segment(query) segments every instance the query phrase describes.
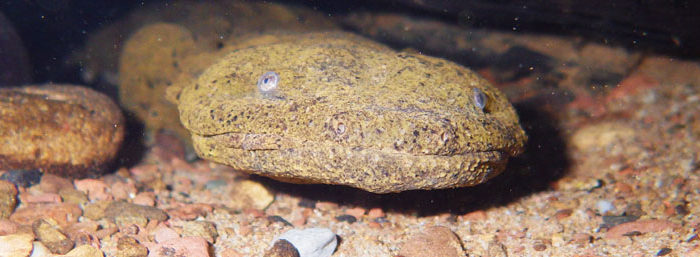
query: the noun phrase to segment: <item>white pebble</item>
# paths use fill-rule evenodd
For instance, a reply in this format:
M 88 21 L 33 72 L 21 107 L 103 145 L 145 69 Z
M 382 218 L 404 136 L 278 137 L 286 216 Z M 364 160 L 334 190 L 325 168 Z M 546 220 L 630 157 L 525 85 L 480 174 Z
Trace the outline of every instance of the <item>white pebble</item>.
M 596 206 L 599 214 L 603 215 L 616 209 L 614 205 L 609 201 L 605 200 L 601 200 L 596 203 Z
M 337 241 L 336 234 L 329 229 L 325 228 L 309 228 L 303 230 L 293 229 L 286 232 L 276 239 L 275 241 L 282 239 L 286 240 L 292 244 L 298 251 L 301 257 L 330 257 L 334 251 L 337 245 Z

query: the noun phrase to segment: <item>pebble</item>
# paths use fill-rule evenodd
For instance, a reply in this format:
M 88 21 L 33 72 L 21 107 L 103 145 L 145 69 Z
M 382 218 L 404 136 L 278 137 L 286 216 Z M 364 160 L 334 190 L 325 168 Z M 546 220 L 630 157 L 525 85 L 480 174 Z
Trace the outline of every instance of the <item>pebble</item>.
M 638 221 L 630 222 L 617 225 L 609 229 L 606 233 L 606 238 L 621 238 L 627 234 L 634 232 L 645 233 L 662 231 L 670 228 L 674 229 L 680 227 L 680 226 L 672 222 L 664 220 L 640 220 Z
M 184 204 L 179 207 L 173 209 L 169 209 L 168 214 L 173 218 L 184 220 L 194 220 L 200 216 L 204 216 L 208 213 L 212 213 L 214 207 L 208 204 L 200 203 L 194 203 L 192 204 Z
M 182 226 L 182 230 L 183 228 L 182 235 L 183 237 L 188 236 L 192 236 L 204 238 L 208 243 L 214 244 L 218 235 L 216 228 L 212 222 L 206 221 L 187 221 Z
M 596 208 L 599 214 L 604 215 L 608 213 L 616 210 L 615 206 L 609 201 L 603 200 L 599 200 L 596 204 Z
M 300 255 L 298 251 L 291 243 L 286 240 L 277 240 L 271 248 L 265 252 L 264 257 L 300 257 Z
M 36 169 L 30 170 L 11 170 L 0 175 L 0 180 L 4 180 L 14 184 L 21 187 L 29 187 L 39 183 L 41 181 L 42 173 Z
M 148 254 L 148 249 L 144 246 L 140 244 L 133 238 L 128 236 L 125 236 L 118 239 L 117 246 L 118 253 L 117 251 L 116 257 L 146 257 Z
M 55 204 L 36 204 L 24 206 L 18 209 L 10 216 L 10 220 L 23 225 L 31 225 L 37 220 L 42 218 L 55 220 L 60 227 L 67 227 L 67 226 L 77 222 L 82 213 L 80 206 L 70 203 L 59 203 Z
M 625 215 L 621 216 L 602 216 L 603 224 L 599 227 L 604 228 L 611 228 L 620 224 L 631 222 L 635 221 L 639 219 L 639 216 Z
M 167 257 L 176 256 L 199 257 L 206 257 L 210 256 L 209 254 L 207 241 L 205 239 L 198 237 L 185 237 L 181 238 L 178 238 L 157 243 L 144 243 L 149 249 L 149 256 L 154 257 Z
M 132 203 L 140 205 L 149 206 L 153 207 L 155 204 L 155 196 L 153 192 L 141 192 L 136 194 L 136 196 L 132 199 Z
M 364 215 L 366 211 L 364 208 L 358 207 L 354 207 L 356 208 L 347 209 L 345 212 L 345 214 L 353 216 L 357 219 L 361 219 Z
M 114 220 L 119 225 L 121 221 L 127 222 L 133 220 L 138 220 L 140 223 L 132 223 L 138 225 L 145 226 L 148 220 L 164 221 L 168 219 L 168 215 L 163 211 L 157 208 L 153 207 L 133 204 L 120 201 L 109 203 L 104 212 L 104 217 Z
M 336 220 L 342 222 L 344 221 L 349 223 L 351 224 L 357 221 L 357 219 L 355 216 L 344 214 L 345 215 L 340 215 L 335 217 Z
M 74 242 L 66 236 L 63 232 L 59 230 L 58 226 L 55 221 L 43 219 L 39 219 L 32 224 L 32 230 L 36 236 L 38 240 L 42 242 L 44 245 L 50 249 L 52 253 L 61 254 L 65 254 L 69 252 L 74 247 Z
M 252 208 L 262 210 L 266 208 L 274 201 L 274 195 L 268 188 L 257 182 L 252 180 L 244 180 L 236 183 L 233 187 L 231 198 L 233 201 L 226 204 L 229 208 L 238 209 Z
M 369 219 L 373 219 L 387 216 L 381 208 L 373 208 L 369 210 L 368 214 L 367 214 Z
M 656 256 L 665 256 L 671 253 L 672 251 L 672 249 L 668 248 L 663 248 L 659 250 L 656 254 Z
M 462 247 L 460 239 L 448 228 L 443 226 L 432 226 L 410 237 L 400 248 L 399 255 L 406 257 L 431 257 L 435 256 L 448 257 L 462 257 L 466 255 Z
M 21 194 L 20 197 L 20 201 L 23 203 L 59 203 L 63 200 L 61 198 L 58 194 L 52 193 L 42 193 L 37 195 L 29 194 Z
M 73 183 L 69 180 L 65 178 L 52 174 L 44 174 L 41 178 L 39 185 L 41 191 L 48 193 L 59 193 L 60 190 L 74 187 Z
M 96 179 L 83 179 L 81 180 L 75 180 L 74 183 L 76 189 L 85 193 L 90 201 L 97 201 L 112 200 L 115 198 L 107 192 L 108 186 L 104 181 Z
M 31 252 L 33 247 L 32 242 L 34 239 L 33 235 L 26 233 L 16 234 L 0 236 L 0 256 L 28 256 Z
M 135 195 L 138 191 L 133 183 L 127 183 L 119 181 L 117 181 L 112 184 L 110 188 L 110 191 L 115 200 L 122 200 L 122 201 L 130 199 L 131 196 Z
M 276 239 L 272 249 L 275 249 L 276 244 L 280 250 L 273 250 L 282 253 L 287 253 L 287 255 L 265 255 L 266 257 L 277 256 L 321 257 L 330 257 L 335 250 L 337 245 L 337 236 L 330 229 L 324 228 L 309 228 L 304 230 L 292 229 L 286 232 Z M 287 241 L 298 253 L 298 255 L 294 255 L 289 253 L 291 251 L 285 243 L 277 243 L 281 241 Z
M 81 205 L 85 204 L 89 201 L 86 194 L 71 187 L 72 188 L 67 188 L 61 189 L 58 193 L 61 197 L 64 202 L 76 204 Z
M 180 236 L 176 231 L 169 227 L 164 225 L 159 225 L 159 226 L 154 232 L 154 240 L 157 242 L 163 242 L 180 238 Z
M 0 220 L 8 218 L 12 213 L 15 209 L 17 203 L 16 199 L 18 192 L 16 187 L 13 183 L 6 181 L 0 180 Z

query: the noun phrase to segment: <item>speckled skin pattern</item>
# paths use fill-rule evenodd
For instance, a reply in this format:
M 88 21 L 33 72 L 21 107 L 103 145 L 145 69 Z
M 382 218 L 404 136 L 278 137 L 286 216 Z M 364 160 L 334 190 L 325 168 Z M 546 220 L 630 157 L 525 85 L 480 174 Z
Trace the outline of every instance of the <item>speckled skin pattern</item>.
M 47 85 L 45 86 L 30 86 L 0 89 L 0 148 L 0 170 L 23 169 L 21 170 L 39 169 L 43 172 L 74 178 L 86 177 L 99 175 L 115 156 L 124 138 L 124 119 L 118 106 L 107 96 L 85 87 L 70 85 Z
M 184 126 L 191 131 L 196 152 L 203 158 L 226 164 L 238 169 L 288 182 L 337 184 L 346 185 L 377 193 L 385 193 L 419 189 L 435 189 L 477 185 L 500 173 L 504 168 L 508 158 L 521 152 L 527 138 L 519 123 L 517 114 L 502 93 L 469 69 L 442 59 L 400 52 L 352 34 L 339 32 L 301 34 L 276 43 L 256 46 L 235 51 L 207 69 L 199 78 L 183 89 L 178 96 L 180 117 Z M 280 80 L 274 96 L 259 93 L 256 85 L 258 78 L 269 70 L 279 74 Z M 478 88 L 486 95 L 487 103 L 483 110 L 475 106 L 472 88 Z

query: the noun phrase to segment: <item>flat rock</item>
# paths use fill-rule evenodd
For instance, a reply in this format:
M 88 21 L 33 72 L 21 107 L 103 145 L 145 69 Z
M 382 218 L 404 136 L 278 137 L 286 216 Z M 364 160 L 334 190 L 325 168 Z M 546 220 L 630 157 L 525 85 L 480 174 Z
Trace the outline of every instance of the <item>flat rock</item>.
M 70 203 L 55 203 L 51 204 L 40 204 L 24 205 L 23 207 L 19 208 L 10 216 L 10 220 L 23 225 L 31 225 L 37 220 L 43 218 L 50 218 L 56 221 L 60 227 L 66 227 L 71 224 L 76 223 L 83 212 L 79 205 Z
M 154 207 L 134 204 L 129 203 L 120 201 L 116 201 L 109 204 L 106 208 L 104 212 L 104 217 L 114 220 L 117 222 L 121 219 L 125 220 L 136 219 L 164 221 L 169 217 L 164 211 Z
M 36 236 L 38 240 L 42 242 L 44 245 L 50 249 L 52 253 L 61 254 L 65 254 L 69 252 L 74 247 L 74 242 L 63 233 L 57 226 L 54 220 L 52 223 L 51 220 L 39 219 L 32 224 L 32 230 Z
M 38 169 L 43 172 L 72 177 L 85 177 L 103 169 L 115 156 L 124 137 L 124 123 L 120 108 L 106 96 L 87 88 L 71 85 L 47 85 L 0 89 L 0 116 L 4 118 L 0 126 L 0 141 L 4 142 L 0 147 L 0 169 L 9 170 L 27 170 Z

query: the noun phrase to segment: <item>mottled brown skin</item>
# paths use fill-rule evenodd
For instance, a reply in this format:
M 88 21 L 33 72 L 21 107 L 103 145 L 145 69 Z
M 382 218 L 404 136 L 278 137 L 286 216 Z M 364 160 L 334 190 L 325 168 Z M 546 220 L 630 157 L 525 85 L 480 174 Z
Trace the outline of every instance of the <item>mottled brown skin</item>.
M 50 85 L 46 86 L 29 86 L 18 88 L 0 89 L 0 141 L 0 170 L 21 169 L 38 169 L 44 172 L 77 178 L 98 175 L 115 156 L 124 137 L 123 117 L 118 107 L 106 96 L 87 88 L 68 85 Z
M 435 189 L 476 185 L 500 173 L 504 168 L 508 158 L 521 152 L 526 139 L 515 112 L 503 94 L 470 70 L 451 62 L 431 57 L 399 52 L 352 34 L 338 32 L 301 34 L 278 43 L 257 46 L 235 51 L 207 69 L 199 78 L 180 92 L 179 107 L 181 122 L 192 133 L 195 149 L 201 157 L 230 165 L 235 168 L 285 181 L 304 183 L 342 184 L 377 193 L 386 193 L 417 189 Z M 259 93 L 256 85 L 258 78 L 267 71 L 275 71 L 281 76 L 275 96 Z M 483 110 L 474 105 L 473 88 L 477 88 L 485 94 L 488 102 Z
M 182 0 L 171 3 L 167 8 L 159 4 L 139 8 L 118 26 L 127 26 L 131 29 L 118 28 L 116 33 L 107 34 L 97 43 L 87 47 L 97 52 L 89 55 L 113 51 L 115 43 L 119 46 L 124 34 L 131 34 L 123 46 L 119 60 L 119 65 L 115 65 L 108 59 L 88 59 L 88 63 L 96 73 L 110 66 L 119 66 L 119 85 L 120 101 L 125 108 L 132 112 L 145 124 L 148 131 L 168 130 L 174 132 L 183 139 L 189 138 L 189 134 L 180 124 L 176 106 L 166 100 L 166 90 L 171 87 L 178 87 L 181 82 L 190 80 L 227 53 L 245 45 L 244 41 L 251 35 L 264 31 L 306 32 L 333 29 L 336 25 L 321 13 L 301 7 L 287 6 L 280 4 L 249 1 L 194 1 Z M 110 39 L 109 35 L 119 37 Z

